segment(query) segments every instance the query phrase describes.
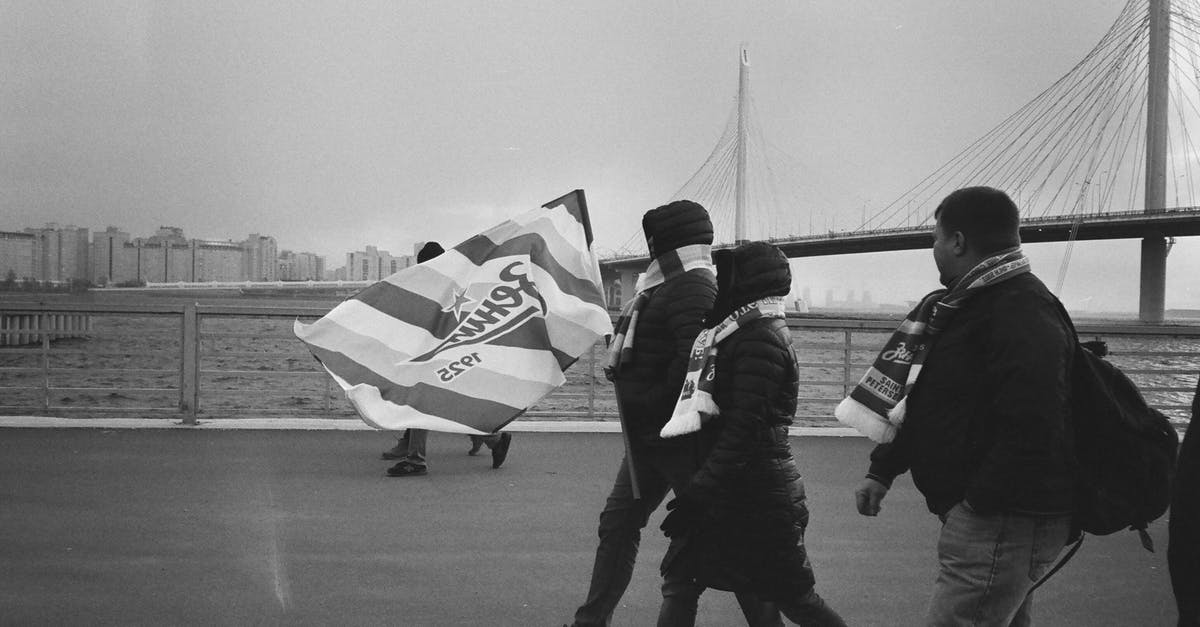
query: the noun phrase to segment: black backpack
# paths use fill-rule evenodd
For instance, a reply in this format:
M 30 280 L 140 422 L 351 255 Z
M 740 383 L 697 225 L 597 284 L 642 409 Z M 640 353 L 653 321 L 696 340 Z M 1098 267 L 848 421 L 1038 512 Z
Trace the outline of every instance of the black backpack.
M 1115 366 L 1093 353 L 1077 341 L 1071 378 L 1071 404 L 1073 435 L 1079 485 L 1075 521 L 1081 531 L 1097 535 L 1107 535 L 1126 528 L 1138 531 L 1148 549 L 1153 550 L 1146 529 L 1147 525 L 1163 515 L 1169 506 L 1171 481 L 1178 448 L 1178 436 L 1165 415 L 1147 404 L 1135 384 Z
M 1102 342 L 1080 342 L 1070 317 L 1059 301 L 1060 312 L 1076 337 L 1070 384 L 1071 429 L 1074 441 L 1075 468 L 1078 486 L 1074 522 L 1077 531 L 1104 536 L 1125 529 L 1137 531 L 1145 548 L 1153 552 L 1153 542 L 1146 530 L 1148 524 L 1164 514 L 1170 504 L 1171 484 L 1178 448 L 1178 436 L 1165 415 L 1148 405 L 1135 384 L 1123 372 L 1094 352 L 1107 353 Z M 1034 587 L 1039 586 L 1070 559 L 1082 543 L 1081 532 L 1069 551 Z

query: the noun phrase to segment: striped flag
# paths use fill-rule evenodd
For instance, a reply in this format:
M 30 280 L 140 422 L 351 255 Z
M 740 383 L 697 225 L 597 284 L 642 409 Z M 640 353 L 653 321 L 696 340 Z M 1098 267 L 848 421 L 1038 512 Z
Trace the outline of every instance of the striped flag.
M 383 430 L 414 428 L 477 434 L 497 431 L 566 380 L 562 373 L 603 335 L 611 333 L 611 323 L 604 302 L 597 259 L 590 250 L 591 234 L 583 191 L 577 190 L 471 238 L 429 261 L 404 269 L 359 292 L 310 325 L 296 322 L 294 330 L 342 388 L 365 422 Z

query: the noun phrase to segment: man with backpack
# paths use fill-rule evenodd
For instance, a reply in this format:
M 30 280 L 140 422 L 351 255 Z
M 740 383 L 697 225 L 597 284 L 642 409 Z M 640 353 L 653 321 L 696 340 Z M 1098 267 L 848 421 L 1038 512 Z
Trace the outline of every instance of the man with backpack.
M 855 495 L 860 514 L 875 517 L 894 478 L 908 470 L 931 511 L 943 521 L 938 544 L 939 570 L 925 623 L 929 625 L 1031 625 L 1031 588 L 1062 551 L 1071 534 L 1075 487 L 1071 464 L 1070 375 L 1076 341 L 1071 324 L 1052 294 L 1032 272 L 1020 246 L 1018 208 L 1004 192 L 986 187 L 971 187 L 952 192 L 936 209 L 933 254 L 944 289 L 928 294 L 901 325 L 851 395 L 838 406 L 836 416 L 880 443 L 872 453 L 869 474 Z

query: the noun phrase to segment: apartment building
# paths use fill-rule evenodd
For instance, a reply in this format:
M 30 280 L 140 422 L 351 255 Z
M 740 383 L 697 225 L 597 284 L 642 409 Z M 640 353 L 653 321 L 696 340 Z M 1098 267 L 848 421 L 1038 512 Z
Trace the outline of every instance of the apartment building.
M 90 238 L 88 229 L 71 225 L 59 225 L 55 223 L 49 223 L 40 228 L 28 228 L 23 231 L 33 236 L 35 240 L 33 255 L 33 278 L 41 281 L 68 282 L 74 279 L 86 280 L 90 278 L 89 265 Z
M 247 281 L 277 281 L 278 263 L 278 253 L 276 241 L 273 237 L 251 233 L 243 243 L 243 275 Z
M 415 257 L 406 255 L 394 256 L 388 252 L 379 250 L 373 246 L 367 246 L 365 251 L 359 251 L 347 253 L 346 273 L 346 280 L 360 281 L 367 280 L 376 281 L 386 277 L 400 270 L 415 264 Z
M 34 263 L 38 238 L 30 233 L 6 232 L 0 231 L 0 280 L 10 277 L 20 280 L 36 278 Z

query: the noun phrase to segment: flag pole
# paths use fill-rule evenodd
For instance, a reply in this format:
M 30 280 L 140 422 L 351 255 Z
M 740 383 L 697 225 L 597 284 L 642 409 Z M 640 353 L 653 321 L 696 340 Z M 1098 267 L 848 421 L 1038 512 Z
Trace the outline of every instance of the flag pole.
M 577 217 L 583 226 L 587 243 L 590 249 L 593 239 L 593 234 L 584 191 L 580 189 L 576 189 L 543 205 L 544 209 L 563 204 L 567 206 L 569 211 Z M 625 458 L 627 463 L 633 497 L 637 500 L 641 499 L 640 487 L 634 462 L 634 456 L 625 419 L 625 413 L 616 380 L 614 383 L 614 392 L 617 403 L 618 414 L 625 450 Z
M 625 413 L 622 400 L 617 383 L 614 379 L 614 393 L 616 398 L 618 413 L 625 450 L 625 458 L 627 463 L 632 493 L 635 500 L 641 500 L 640 485 L 637 476 L 636 467 L 634 460 L 634 455 L 628 429 L 625 420 Z
M 593 234 L 589 214 L 587 208 L 585 195 L 583 189 L 577 189 L 542 205 L 542 208 L 551 208 L 560 205 L 565 205 L 570 213 L 574 215 L 580 222 L 584 229 L 586 242 L 590 250 L 593 239 Z

